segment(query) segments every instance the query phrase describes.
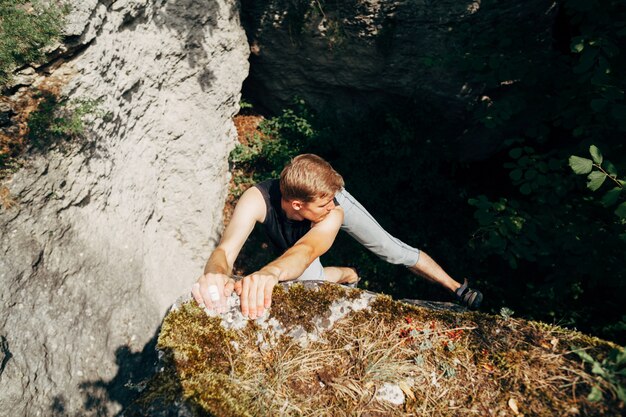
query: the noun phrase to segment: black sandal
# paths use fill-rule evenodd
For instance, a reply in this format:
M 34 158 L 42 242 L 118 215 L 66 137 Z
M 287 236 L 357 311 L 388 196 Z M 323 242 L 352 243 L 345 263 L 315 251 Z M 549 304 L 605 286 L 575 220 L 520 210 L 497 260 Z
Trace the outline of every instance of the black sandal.
M 474 290 L 468 287 L 468 281 L 465 277 L 463 285 L 455 292 L 457 301 L 460 305 L 465 306 L 471 310 L 477 310 L 480 306 L 483 300 L 483 296 L 481 292 L 477 290 Z

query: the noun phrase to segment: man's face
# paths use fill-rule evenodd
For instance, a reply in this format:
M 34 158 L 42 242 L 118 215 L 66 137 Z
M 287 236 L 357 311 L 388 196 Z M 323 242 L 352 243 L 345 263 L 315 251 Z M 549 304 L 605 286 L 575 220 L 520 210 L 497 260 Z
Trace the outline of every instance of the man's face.
M 322 221 L 328 214 L 332 210 L 336 207 L 334 203 L 334 196 L 331 196 L 325 197 L 318 197 L 313 201 L 306 203 L 304 203 L 299 211 L 299 214 L 306 219 L 314 223 Z

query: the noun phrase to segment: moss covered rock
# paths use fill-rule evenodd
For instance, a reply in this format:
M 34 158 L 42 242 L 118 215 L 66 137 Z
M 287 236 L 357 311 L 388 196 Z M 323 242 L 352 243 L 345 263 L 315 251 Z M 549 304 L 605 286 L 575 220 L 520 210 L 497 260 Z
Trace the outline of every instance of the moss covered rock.
M 208 314 L 192 301 L 181 302 L 165 317 L 158 343 L 161 359 L 159 372 L 148 384 L 141 397 L 126 411 L 124 415 L 247 416 L 282 415 L 434 415 L 525 415 L 542 416 L 565 415 L 622 415 L 624 404 L 617 399 L 615 385 L 600 377 L 572 349 L 583 349 L 593 358 L 605 358 L 616 345 L 575 332 L 540 323 L 478 313 L 437 311 L 392 300 L 388 297 L 334 285 L 293 284 L 275 289 L 271 310 L 257 320 L 245 320 L 239 311 L 238 300 L 233 294 L 230 311 L 220 316 Z M 594 387 L 602 393 L 600 401 L 590 401 L 587 397 Z

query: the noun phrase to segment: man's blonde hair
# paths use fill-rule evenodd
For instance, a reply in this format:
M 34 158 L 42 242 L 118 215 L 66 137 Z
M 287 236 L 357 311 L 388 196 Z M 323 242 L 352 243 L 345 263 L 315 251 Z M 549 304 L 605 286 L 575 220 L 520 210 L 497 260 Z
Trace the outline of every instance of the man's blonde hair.
M 322 198 L 334 196 L 344 185 L 343 178 L 332 167 L 329 163 L 317 155 L 311 154 L 303 154 L 295 157 L 282 171 L 280 177 L 280 187 L 282 198 L 289 201 L 294 200 L 299 200 L 305 202 L 309 202 L 313 201 L 317 198 Z

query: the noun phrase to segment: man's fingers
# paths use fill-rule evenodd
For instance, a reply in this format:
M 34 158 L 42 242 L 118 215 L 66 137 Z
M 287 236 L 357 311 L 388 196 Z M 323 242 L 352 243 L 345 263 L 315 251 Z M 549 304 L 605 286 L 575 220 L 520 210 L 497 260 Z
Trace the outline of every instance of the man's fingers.
M 260 317 L 264 314 L 264 310 L 271 306 L 271 298 L 273 289 L 277 282 L 277 278 L 274 275 L 261 273 L 256 273 L 245 277 L 243 280 L 234 283 L 234 290 L 241 289 L 238 293 L 241 301 L 241 311 L 243 315 L 253 319 Z
M 211 300 L 211 302 L 219 314 L 223 312 L 223 305 L 224 297 L 219 294 L 223 291 L 215 284 L 208 284 L 207 291 Z
M 266 308 L 270 308 L 271 306 L 271 298 L 275 284 L 272 283 L 274 282 L 270 282 L 268 286 L 267 284 L 264 289 L 264 307 Z
M 241 296 L 242 291 L 243 287 L 242 288 L 243 282 L 244 281 L 240 280 L 234 283 L 234 289 L 237 295 L 240 296 Z
M 241 281 L 241 291 L 239 295 L 240 295 L 241 307 L 241 311 L 244 316 L 248 316 L 248 295 L 250 288 L 250 279 L 247 277 Z
M 235 283 L 233 279 L 229 279 L 226 284 L 225 284 L 223 293 L 226 298 L 230 297 L 234 289 L 235 285 Z
M 210 286 L 206 286 L 200 285 L 200 293 L 202 297 L 204 304 L 209 310 L 213 310 L 214 308 L 215 303 L 213 301 L 213 297 L 208 288 Z
M 222 291 L 222 296 L 220 299 L 219 310 L 220 308 L 220 313 L 225 313 L 228 307 L 227 302 L 233 292 L 234 282 L 232 279 L 227 279 L 226 283 Z
M 204 302 L 200 293 L 200 284 L 197 282 L 193 284 L 192 289 L 192 295 L 195 300 L 200 307 L 204 307 Z
M 262 279 L 259 283 L 257 288 L 256 299 L 256 308 L 257 316 L 262 316 L 264 312 L 264 300 L 265 288 L 270 284 L 266 279 Z
M 249 291 L 247 295 L 248 301 L 248 317 L 251 319 L 256 319 L 257 315 L 256 297 L 258 285 L 258 279 L 253 275 L 249 281 L 250 281 Z

